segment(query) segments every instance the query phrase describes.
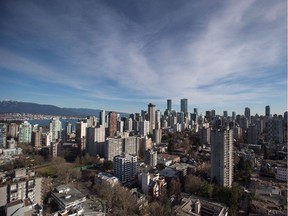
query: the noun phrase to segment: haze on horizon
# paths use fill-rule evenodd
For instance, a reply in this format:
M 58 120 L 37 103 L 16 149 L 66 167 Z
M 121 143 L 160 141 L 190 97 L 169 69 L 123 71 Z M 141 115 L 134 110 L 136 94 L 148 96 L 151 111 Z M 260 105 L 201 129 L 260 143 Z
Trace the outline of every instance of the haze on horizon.
M 225 110 L 243 115 L 245 107 L 251 107 L 251 114 L 264 114 L 265 105 L 270 105 L 272 113 L 283 114 L 287 109 L 287 0 L 255 0 L 191 1 L 187 0 L 179 1 L 166 0 L 156 1 L 109 0 L 95 1 L 90 0 L 84 1 L 69 0 L 59 1 L 30 0 L 26 1 L 0 1 L 0 100 L 6 99 L 55 105 L 61 107 L 72 107 L 95 108 L 128 112 L 138 112 L 142 109 L 146 109 L 149 102 L 155 103 L 157 109 L 165 110 L 166 106 L 166 99 L 173 99 L 173 109 L 179 110 L 180 98 L 188 98 L 190 112 L 196 106 L 201 112 L 214 109 L 220 114 Z

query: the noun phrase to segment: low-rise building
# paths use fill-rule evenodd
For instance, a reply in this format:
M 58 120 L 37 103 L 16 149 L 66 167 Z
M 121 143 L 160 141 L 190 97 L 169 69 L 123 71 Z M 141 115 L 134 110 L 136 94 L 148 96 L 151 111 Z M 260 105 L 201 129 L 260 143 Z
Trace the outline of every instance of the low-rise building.
M 203 198 L 194 196 L 190 196 L 192 197 L 182 199 L 182 204 L 175 209 L 176 215 L 179 216 L 196 216 L 200 215 L 211 216 L 227 216 L 228 214 L 228 207 L 222 204 L 208 201 Z
M 58 205 L 60 211 L 61 210 L 76 210 L 78 215 L 81 212 L 83 212 L 83 204 L 86 200 L 86 199 L 85 195 L 71 185 L 62 185 L 57 187 L 51 192 L 51 196 L 55 203 Z
M 276 179 L 282 181 L 287 182 L 287 174 L 288 176 L 287 171 L 287 164 L 277 164 L 277 168 Z

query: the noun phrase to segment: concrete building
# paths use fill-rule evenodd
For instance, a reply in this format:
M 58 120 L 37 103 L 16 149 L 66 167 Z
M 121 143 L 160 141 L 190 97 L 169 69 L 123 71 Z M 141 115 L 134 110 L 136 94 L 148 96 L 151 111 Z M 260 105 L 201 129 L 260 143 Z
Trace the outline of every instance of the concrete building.
M 192 196 L 188 198 L 183 198 L 180 206 L 179 206 L 175 209 L 176 215 L 177 216 L 198 216 L 202 215 L 209 216 L 228 216 L 228 207 L 222 204 L 218 203 L 212 202 L 201 197 L 199 197 L 192 195 L 194 196 Z
M 104 150 L 104 158 L 112 161 L 115 156 L 120 155 L 123 153 L 123 138 L 109 138 L 105 141 Z
M 97 118 L 94 116 L 87 116 L 86 120 L 87 118 L 87 127 L 96 127 L 97 123 Z
M 35 176 L 35 172 L 24 168 L 22 169 L 15 169 L 11 175 L 7 173 L 4 177 L 5 178 L 9 178 L 12 180 L 2 183 L 0 190 L 1 197 L 0 200 L 0 207 L 13 202 L 17 201 L 27 199 L 34 203 L 39 203 L 37 204 L 42 205 L 42 178 L 38 177 Z
M 171 99 L 167 99 L 167 109 L 168 111 L 172 111 L 172 100 Z
M 57 187 L 51 192 L 51 196 L 54 201 L 57 205 L 60 211 L 61 210 L 76 210 L 77 212 L 76 216 L 77 215 L 79 215 L 83 213 L 83 205 L 86 201 L 86 199 L 85 195 L 71 185 L 62 185 Z
M 107 131 L 109 131 L 108 136 L 111 137 L 115 136 L 117 131 L 117 113 L 115 112 L 110 112 L 109 115 L 109 127 L 108 125 L 109 130 Z
M 202 144 L 210 144 L 210 133 L 211 129 L 208 127 L 209 128 L 202 127 L 204 128 L 201 128 L 199 135 L 200 135 L 200 139 Z
M 113 161 L 114 163 L 114 175 L 123 183 L 132 180 L 136 177 L 137 173 L 137 156 L 135 156 L 127 154 L 122 154 L 124 155 L 119 155 L 115 156 Z
M 41 149 L 42 145 L 42 127 L 40 127 L 37 125 L 38 126 L 34 126 L 32 133 L 31 143 L 33 147 L 37 150 Z
M 155 198 L 161 196 L 161 195 L 166 193 L 167 189 L 167 183 L 164 178 L 157 173 L 156 173 L 143 172 L 138 175 L 138 181 L 141 186 L 141 188 L 143 192 L 145 195 L 149 195 Z
M 212 181 L 216 181 L 219 185 L 226 187 L 230 187 L 232 186 L 233 178 L 233 131 L 231 130 L 219 129 L 217 130 L 213 130 L 211 133 L 211 179 Z
M 271 117 L 270 107 L 268 104 L 265 108 L 265 116 L 269 117 L 270 115 Z
M 154 167 L 156 167 L 157 163 L 157 151 L 153 151 L 152 149 L 148 149 L 150 150 L 146 150 L 144 154 L 144 163 L 149 166 Z
M 98 153 L 98 155 L 102 155 L 103 154 L 102 143 L 105 142 L 105 127 L 102 125 L 97 125 L 99 126 L 87 128 L 86 131 L 86 151 L 91 155 L 96 156 Z
M 19 130 L 19 134 L 18 141 L 20 143 L 31 143 L 32 128 L 31 124 L 27 121 L 24 121 L 24 122 L 20 124 Z
M 106 129 L 105 119 L 105 114 L 106 116 L 105 111 L 106 110 L 101 110 L 99 114 L 99 125 L 103 125 Z
M 284 182 L 287 182 L 287 175 L 288 177 L 287 168 L 287 164 L 277 164 L 277 168 L 276 179 Z
M 19 125 L 16 123 L 9 123 L 8 126 L 8 131 L 7 135 L 10 137 L 15 138 L 17 138 L 19 131 Z
M 245 107 L 244 115 L 248 120 L 249 124 L 251 120 L 251 112 L 249 107 Z

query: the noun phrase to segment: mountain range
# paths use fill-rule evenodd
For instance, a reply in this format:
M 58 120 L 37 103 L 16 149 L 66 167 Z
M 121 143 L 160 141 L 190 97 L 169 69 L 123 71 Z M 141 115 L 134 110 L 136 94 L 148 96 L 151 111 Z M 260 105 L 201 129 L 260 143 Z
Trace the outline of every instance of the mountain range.
M 50 115 L 71 116 L 83 117 L 88 116 L 99 116 L 100 109 L 77 108 L 62 108 L 52 105 L 46 105 L 28 102 L 23 102 L 7 100 L 3 100 L 5 101 L 0 101 L 0 113 L 22 113 L 37 114 Z M 117 112 L 122 116 L 126 116 L 130 114 Z M 108 112 L 110 111 L 106 111 L 106 115 Z

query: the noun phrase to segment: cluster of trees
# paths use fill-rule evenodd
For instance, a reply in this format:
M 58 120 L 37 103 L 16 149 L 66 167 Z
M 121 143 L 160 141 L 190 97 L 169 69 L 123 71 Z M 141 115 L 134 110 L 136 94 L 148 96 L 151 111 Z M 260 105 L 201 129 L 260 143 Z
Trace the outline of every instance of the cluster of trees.
M 136 200 L 130 192 L 125 188 L 119 185 L 117 185 L 113 186 L 108 183 L 104 182 L 96 184 L 93 188 L 92 192 L 104 200 L 106 200 L 106 208 L 113 211 L 113 215 L 133 215 L 138 213 L 138 210 Z
M 197 176 L 192 175 L 188 175 L 185 180 L 184 187 L 184 191 L 192 194 L 197 195 L 211 199 L 215 201 L 220 202 L 226 204 L 229 208 L 229 215 L 237 215 L 238 209 L 238 204 L 241 200 L 242 194 L 241 190 L 238 185 L 233 185 L 231 188 L 223 187 L 209 183 L 203 179 Z

